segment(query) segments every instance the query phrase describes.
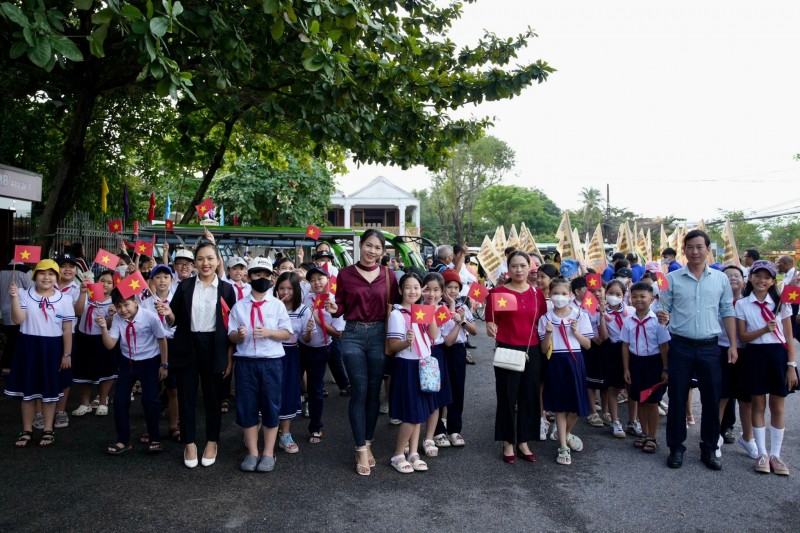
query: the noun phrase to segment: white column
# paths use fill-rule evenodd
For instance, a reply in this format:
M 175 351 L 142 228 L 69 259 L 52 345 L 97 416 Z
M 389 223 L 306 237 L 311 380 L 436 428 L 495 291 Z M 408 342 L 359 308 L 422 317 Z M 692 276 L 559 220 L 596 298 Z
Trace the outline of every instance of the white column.
M 417 235 L 420 235 L 420 206 L 418 206 L 420 205 L 414 206 L 413 220 L 417 230 Z
M 399 212 L 399 229 L 398 236 L 405 236 L 406 232 L 405 231 L 405 213 L 407 205 L 402 203 L 398 206 Z
M 348 201 L 345 201 L 343 206 L 344 210 L 344 227 L 349 229 L 351 226 L 351 209 L 350 205 Z

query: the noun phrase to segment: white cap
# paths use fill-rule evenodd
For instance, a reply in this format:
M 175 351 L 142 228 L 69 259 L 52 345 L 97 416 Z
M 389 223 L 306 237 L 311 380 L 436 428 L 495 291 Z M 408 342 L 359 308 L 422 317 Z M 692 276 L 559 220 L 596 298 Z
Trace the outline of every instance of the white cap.
M 258 257 L 251 261 L 248 268 L 248 272 L 251 272 L 255 270 L 266 270 L 272 274 L 272 265 L 268 259 L 262 257 Z
M 240 265 L 246 267 L 247 267 L 247 263 L 242 257 L 234 256 L 228 260 L 225 267 L 230 268 Z
M 473 264 L 479 264 L 479 262 L 477 258 L 477 256 L 472 256 L 469 258 L 469 262 Z
M 192 262 L 194 262 L 194 257 L 193 253 L 189 250 L 185 249 L 180 249 L 176 251 L 175 256 L 175 260 L 183 258 L 183 259 L 187 259 L 191 261 Z

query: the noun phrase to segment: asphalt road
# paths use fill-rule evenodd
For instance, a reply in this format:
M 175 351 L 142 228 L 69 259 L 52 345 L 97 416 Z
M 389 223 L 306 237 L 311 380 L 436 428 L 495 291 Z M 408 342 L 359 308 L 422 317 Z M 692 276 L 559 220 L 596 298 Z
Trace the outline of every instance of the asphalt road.
M 57 442 L 52 448 L 15 450 L 12 443 L 20 427 L 19 402 L 3 396 L 0 405 L 0 531 L 154 531 L 286 530 L 349 531 L 736 531 L 799 531 L 798 495 L 800 491 L 800 434 L 798 394 L 787 400 L 787 426 L 783 455 L 793 473 L 788 478 L 753 473 L 752 462 L 735 444 L 723 447 L 723 471 L 711 472 L 699 462 L 699 423 L 689 429 L 686 459 L 682 470 L 667 469 L 665 446 L 652 456 L 632 448 L 632 439 L 615 440 L 607 429 L 595 429 L 580 421 L 575 433 L 584 439 L 585 451 L 573 454 L 573 465 L 566 467 L 555 464 L 556 443 L 550 440 L 532 445 L 541 460 L 537 463 L 503 464 L 499 445 L 492 441 L 495 403 L 490 346 L 485 336 L 479 336 L 474 354 L 478 364 L 467 368 L 466 448 L 441 450 L 439 458 L 429 459 L 430 472 L 401 475 L 388 466 L 396 431 L 382 415 L 373 449 L 379 463 L 370 477 L 361 478 L 354 473 L 354 454 L 346 412 L 348 398 L 338 396 L 335 385 L 327 385 L 332 394 L 325 404 L 325 440 L 319 445 L 306 444 L 305 418 L 295 422 L 293 432 L 302 452 L 291 456 L 279 451 L 276 470 L 270 474 L 242 473 L 237 468 L 245 453 L 233 412 L 225 416 L 218 460 L 212 467 L 189 470 L 182 465 L 181 447 L 165 438 L 165 452 L 152 457 L 139 449 L 116 458 L 104 455 L 104 446 L 114 439 L 113 417 L 71 417 L 70 427 L 56 432 Z M 132 411 L 133 435 L 138 435 L 145 426 L 139 403 Z M 664 443 L 664 417 L 658 441 Z M 696 401 L 695 416 L 702 414 Z M 69 410 L 78 405 L 71 399 Z

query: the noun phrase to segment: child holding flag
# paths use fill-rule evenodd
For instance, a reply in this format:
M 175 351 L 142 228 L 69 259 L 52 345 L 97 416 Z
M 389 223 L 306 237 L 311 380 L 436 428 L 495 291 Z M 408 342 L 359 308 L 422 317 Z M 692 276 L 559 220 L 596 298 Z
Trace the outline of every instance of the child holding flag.
M 78 262 L 75 257 L 68 253 L 64 253 L 56 259 L 61 274 L 58 289 L 61 293 L 69 298 L 73 306 L 73 311 L 72 316 L 76 315 L 74 308 L 80 295 L 80 287 L 76 279 L 79 266 Z M 58 429 L 68 427 L 69 419 L 66 411 L 66 407 L 73 378 L 73 371 L 72 366 L 62 369 L 59 373 L 59 383 L 62 389 L 63 394 L 59 399 L 56 405 L 54 428 Z M 75 324 L 73 320 L 72 327 L 74 336 Z
M 426 433 L 422 443 L 426 456 L 433 457 L 438 455 L 438 448 L 451 446 L 441 419 L 442 411 L 452 403 L 452 393 L 447 362 L 443 351 L 445 336 L 440 326 L 440 335 L 434 339 L 431 348 L 431 354 L 437 361 L 440 372 L 440 390 L 434 394 L 434 411 L 430 416 L 426 424 Z M 434 272 L 430 272 L 423 277 L 422 285 L 423 303 L 437 309 L 441 303 L 445 288 L 444 279 L 441 275 L 447 270 L 443 270 L 441 274 Z M 449 334 L 453 331 L 452 325 L 448 329 Z

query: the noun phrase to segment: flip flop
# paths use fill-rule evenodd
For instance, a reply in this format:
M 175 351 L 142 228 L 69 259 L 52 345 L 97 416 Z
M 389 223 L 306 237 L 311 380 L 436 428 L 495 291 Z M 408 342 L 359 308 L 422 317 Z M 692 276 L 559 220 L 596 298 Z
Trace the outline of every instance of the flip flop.
M 120 455 L 128 451 L 132 450 L 133 446 L 129 444 L 127 445 L 122 445 L 122 443 L 113 443 L 108 445 L 106 449 L 106 453 L 110 455 Z

